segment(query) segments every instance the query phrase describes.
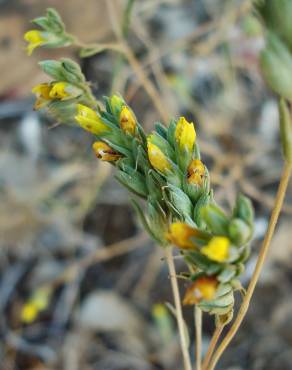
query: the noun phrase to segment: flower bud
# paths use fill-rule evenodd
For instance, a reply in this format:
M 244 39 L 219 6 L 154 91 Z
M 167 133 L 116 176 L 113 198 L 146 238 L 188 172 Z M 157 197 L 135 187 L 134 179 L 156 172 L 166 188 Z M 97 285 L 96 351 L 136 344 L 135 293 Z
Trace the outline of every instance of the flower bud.
M 136 119 L 133 113 L 127 106 L 123 106 L 122 111 L 121 109 L 119 120 L 120 126 L 125 133 L 132 135 L 136 134 L 135 133 L 137 122 L 136 124 Z
M 204 300 L 209 301 L 213 299 L 216 293 L 217 288 L 218 286 L 218 282 L 215 277 L 211 277 L 203 276 L 204 277 L 199 277 L 194 283 L 189 286 L 186 292 L 183 300 L 183 304 L 186 305 L 192 305 L 200 303 L 200 301 Z
M 119 115 L 121 111 L 122 108 L 125 104 L 124 100 L 119 96 L 117 95 L 112 95 L 111 99 L 110 97 L 110 102 L 111 108 L 114 114 Z
M 186 150 L 190 152 L 192 152 L 195 142 L 196 138 L 196 134 L 195 129 L 193 123 L 188 122 L 184 117 L 181 117 L 178 121 L 176 126 L 175 133 L 175 138 L 177 143 L 178 143 L 180 150 Z
M 205 167 L 201 160 L 195 159 L 196 160 L 192 160 L 192 161 L 188 167 L 188 180 L 187 178 L 188 183 L 200 186 L 204 185 L 203 184 L 203 183 L 205 172 Z
M 218 262 L 223 262 L 227 260 L 229 256 L 230 241 L 227 237 L 219 236 L 214 236 L 209 242 L 207 245 L 202 248 L 201 249 L 201 253 L 208 257 L 210 260 Z
M 93 143 L 92 148 L 95 153 L 97 158 L 101 159 L 103 161 L 107 161 L 112 162 L 116 161 L 121 158 L 121 155 L 113 150 L 110 146 L 103 142 L 99 141 Z
M 153 145 L 149 139 L 147 141 L 148 157 L 151 164 L 155 169 L 163 173 L 165 173 L 170 170 L 171 170 L 171 165 L 167 158 L 164 154 L 159 148 L 159 147 L 154 144 Z
M 110 129 L 106 124 L 105 125 L 98 114 L 92 109 L 88 107 L 78 103 L 77 108 L 77 114 L 75 117 L 76 120 L 82 128 L 96 135 L 100 135 L 111 130 Z

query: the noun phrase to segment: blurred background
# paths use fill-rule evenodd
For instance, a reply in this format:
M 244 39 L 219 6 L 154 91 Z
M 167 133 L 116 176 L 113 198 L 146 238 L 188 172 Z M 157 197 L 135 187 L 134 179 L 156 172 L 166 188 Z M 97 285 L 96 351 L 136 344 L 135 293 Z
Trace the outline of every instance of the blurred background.
M 115 91 L 122 93 L 146 130 L 150 132 L 154 122 L 182 115 L 195 122 L 203 158 L 210 170 L 217 201 L 228 210 L 239 190 L 252 198 L 256 213 L 256 225 L 251 257 L 242 279 L 245 285 L 250 278 L 272 207 L 281 170 L 282 161 L 278 130 L 278 117 L 276 100 L 262 80 L 258 65 L 258 55 L 263 43 L 260 26 L 250 14 L 250 2 L 242 0 L 67 0 L 0 0 L 0 312 L 0 368 L 4 370 L 45 370 L 54 369 L 77 370 L 178 370 L 182 367 L 175 323 L 171 313 L 161 303 L 172 302 L 167 270 L 160 250 L 144 235 L 131 208 L 127 192 L 115 181 L 112 167 L 97 160 L 91 150 L 92 137 L 77 127 L 58 126 L 42 113 L 34 112 L 31 88 L 36 84 L 47 79 L 37 65 L 38 60 L 70 57 L 78 61 L 78 52 L 75 48 L 36 50 L 31 58 L 26 55 L 23 33 L 31 28 L 29 20 L 44 13 L 48 6 L 56 8 L 62 16 L 69 32 L 86 42 L 113 42 L 116 36 L 115 29 L 128 24 L 126 38 L 142 69 L 156 93 L 153 98 L 127 61 L 113 51 L 107 51 L 79 61 L 98 99 Z M 292 209 L 292 190 L 290 186 L 268 260 L 246 318 L 239 332 L 220 362 L 217 369 L 240 370 L 287 370 L 292 368 L 292 244 L 291 231 Z M 203 345 L 206 350 L 214 326 L 213 319 L 205 314 Z M 192 339 L 194 333 L 192 308 L 184 309 Z M 108 16 L 108 1 L 114 6 L 117 18 Z M 186 285 L 181 281 L 182 294 Z

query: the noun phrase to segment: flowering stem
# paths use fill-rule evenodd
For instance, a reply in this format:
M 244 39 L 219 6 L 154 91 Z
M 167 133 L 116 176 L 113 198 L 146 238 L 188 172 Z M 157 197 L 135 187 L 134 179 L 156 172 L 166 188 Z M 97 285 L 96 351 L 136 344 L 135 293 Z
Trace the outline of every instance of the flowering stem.
M 246 314 L 253 294 L 266 258 L 270 243 L 273 236 L 283 203 L 292 169 L 292 163 L 285 162 L 282 173 L 273 209 L 267 231 L 261 247 L 256 266 L 241 306 L 238 314 L 234 322 L 220 345 L 214 355 L 208 368 L 208 370 L 213 370 L 225 350 L 237 332 Z
M 201 370 L 201 363 L 202 343 L 202 311 L 196 304 L 195 309 L 195 320 L 196 340 L 196 344 L 195 348 L 196 356 L 196 368 L 197 370 Z
M 186 337 L 184 321 L 182 313 L 182 310 L 179 290 L 178 288 L 178 284 L 176 276 L 176 272 L 172 252 L 172 248 L 168 247 L 165 250 L 165 255 L 168 266 L 170 277 L 172 289 L 174 300 L 176 312 L 177 325 L 178 325 L 180 341 L 183 358 L 184 364 L 184 370 L 192 370 L 190 358 Z
M 207 352 L 203 361 L 202 368 L 202 370 L 206 370 L 207 367 L 209 363 L 221 334 L 224 327 L 223 325 L 218 325 L 215 330 L 211 339 Z

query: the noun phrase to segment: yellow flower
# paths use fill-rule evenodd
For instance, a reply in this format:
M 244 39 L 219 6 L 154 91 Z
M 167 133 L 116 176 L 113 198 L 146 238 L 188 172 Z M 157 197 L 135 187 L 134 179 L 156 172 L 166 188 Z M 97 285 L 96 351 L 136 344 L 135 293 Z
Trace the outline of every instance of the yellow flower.
M 32 92 L 36 95 L 36 99 L 37 98 L 35 103 L 34 106 L 35 109 L 39 109 L 43 107 L 45 105 L 51 100 L 50 93 L 51 89 L 51 85 L 47 83 L 43 83 L 35 86 L 32 90 Z
M 22 322 L 27 324 L 31 323 L 37 318 L 39 310 L 38 309 L 33 303 L 29 302 L 22 307 L 21 316 L 21 320 Z
M 167 158 L 159 148 L 159 147 L 154 144 L 151 143 L 149 139 L 147 140 L 148 156 L 149 160 L 152 166 L 157 170 L 163 173 L 164 173 L 171 169 L 171 165 Z
M 164 304 L 162 304 L 158 303 L 153 306 L 152 312 L 155 317 L 159 318 L 166 317 L 164 316 L 168 315 L 168 311 Z
M 54 82 L 49 93 L 50 98 L 53 99 L 59 99 L 61 100 L 66 98 L 70 96 L 71 95 L 68 90 L 69 85 L 65 82 L 56 82 L 55 84 Z
M 192 122 L 191 123 L 187 121 L 184 117 L 182 117 L 178 120 L 175 132 L 175 136 L 177 143 L 178 143 L 181 150 L 185 149 L 191 152 L 193 149 L 196 138 L 196 134 L 194 126 Z
M 93 150 L 95 153 L 97 158 L 101 159 L 103 161 L 115 161 L 122 157 L 121 156 L 121 155 L 113 150 L 110 146 L 103 142 L 99 141 L 95 142 L 94 142 L 92 146 Z
M 103 123 L 99 115 L 92 109 L 88 107 L 81 104 L 77 104 L 77 114 L 75 117 L 76 120 L 82 128 L 96 135 L 101 135 L 101 134 L 110 130 L 110 128 Z
M 37 95 L 36 96 L 44 99 L 49 100 L 51 99 L 50 94 L 51 89 L 51 85 L 47 83 L 41 83 L 43 84 L 39 84 L 34 87 L 33 86 L 32 92 Z
M 209 242 L 206 246 L 201 249 L 202 254 L 206 255 L 208 258 L 214 261 L 219 262 L 224 262 L 228 257 L 229 256 L 229 252 L 230 242 L 228 238 L 223 236 L 214 236 Z
M 200 186 L 203 184 L 203 181 L 205 173 L 205 167 L 201 160 L 195 159 L 196 160 L 192 160 L 192 161 L 188 167 L 188 183 L 193 184 Z
M 189 286 L 186 292 L 183 300 L 183 304 L 186 305 L 192 305 L 197 304 L 202 300 L 206 300 L 208 301 L 213 299 L 217 290 L 218 282 L 215 277 L 199 277 L 194 283 Z
M 136 119 L 133 113 L 127 106 L 123 106 L 122 110 L 121 111 L 119 119 L 120 125 L 123 131 L 131 135 L 134 135 L 136 128 Z
M 184 223 L 180 222 L 175 222 L 177 223 L 172 223 L 170 226 L 169 231 L 166 236 L 167 240 L 168 240 L 172 243 L 180 248 L 185 249 L 196 249 L 196 245 L 194 243 L 191 239 L 191 237 L 193 237 L 198 236 L 199 232 L 199 231 Z
M 47 42 L 47 40 L 44 36 L 44 33 L 40 31 L 36 30 L 30 30 L 24 34 L 24 38 L 28 43 L 28 45 L 26 49 L 29 56 L 30 55 L 31 55 L 34 49 L 42 45 Z

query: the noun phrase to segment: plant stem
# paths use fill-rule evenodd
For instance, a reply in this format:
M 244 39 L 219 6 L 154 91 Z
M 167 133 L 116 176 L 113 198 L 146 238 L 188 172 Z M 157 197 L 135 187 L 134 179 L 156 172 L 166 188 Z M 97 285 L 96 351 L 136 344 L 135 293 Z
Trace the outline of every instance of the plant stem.
M 175 305 L 177 322 L 179 333 L 181 348 L 183 357 L 184 365 L 184 370 L 192 370 L 189 352 L 185 332 L 185 327 L 183 318 L 182 311 L 180 296 L 177 279 L 176 276 L 176 272 L 172 252 L 172 247 L 165 247 L 165 255 L 168 266 L 170 277 L 172 289 L 174 300 Z
M 221 334 L 224 327 L 223 325 L 220 325 L 216 327 L 216 328 L 211 339 L 207 352 L 203 361 L 202 368 L 204 370 L 206 369 L 209 363 Z
M 234 322 L 220 345 L 216 351 L 207 370 L 213 370 L 221 356 L 237 332 L 245 316 L 261 272 L 265 261 L 270 244 L 281 210 L 291 174 L 292 167 L 292 163 L 285 162 L 282 173 L 273 209 L 267 231 L 261 247 L 256 266 L 241 306 L 238 314 Z
M 195 320 L 196 340 L 195 350 L 196 356 L 196 368 L 197 370 L 201 370 L 201 366 L 202 358 L 201 360 L 202 354 L 202 311 L 196 304 L 195 309 Z
M 160 95 L 154 84 L 148 77 L 145 71 L 136 57 L 132 50 L 129 46 L 119 26 L 118 18 L 114 4 L 112 0 L 108 0 L 106 3 L 111 24 L 117 40 L 122 49 L 123 53 L 129 64 L 144 88 L 148 95 L 152 101 L 157 111 L 160 115 L 165 124 L 169 121 L 169 116 L 165 107 L 163 103 Z

